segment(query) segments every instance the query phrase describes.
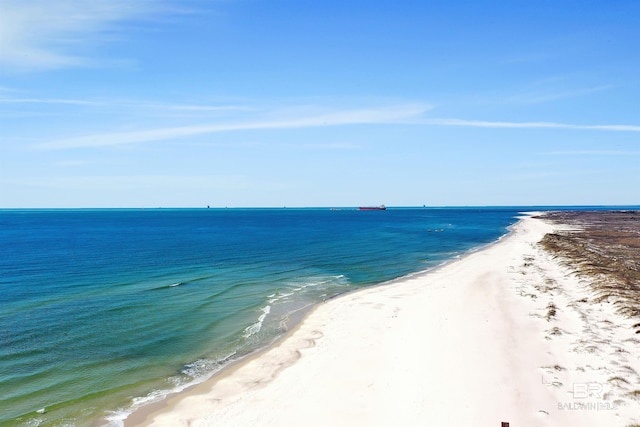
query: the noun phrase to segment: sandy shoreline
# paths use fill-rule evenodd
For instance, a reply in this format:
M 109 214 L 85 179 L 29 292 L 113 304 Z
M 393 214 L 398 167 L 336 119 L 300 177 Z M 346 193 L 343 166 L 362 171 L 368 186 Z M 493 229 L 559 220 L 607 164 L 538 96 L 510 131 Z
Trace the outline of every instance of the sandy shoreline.
M 319 305 L 282 341 L 256 357 L 241 362 L 224 373 L 160 404 L 134 413 L 124 425 L 174 426 L 329 425 L 336 426 L 369 425 L 424 425 L 499 426 L 502 421 L 514 426 L 626 426 L 640 422 L 640 339 L 631 328 L 632 320 L 617 315 L 609 303 L 592 303 L 583 282 L 536 244 L 557 225 L 529 217 L 516 224 L 513 232 L 495 244 L 426 274 L 409 277 L 399 283 L 357 291 Z

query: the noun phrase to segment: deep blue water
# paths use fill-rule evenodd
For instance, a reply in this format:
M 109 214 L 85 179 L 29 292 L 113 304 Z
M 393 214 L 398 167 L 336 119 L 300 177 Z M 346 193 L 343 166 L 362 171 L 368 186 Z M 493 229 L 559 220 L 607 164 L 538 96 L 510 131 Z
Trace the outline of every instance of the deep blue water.
M 82 425 L 108 417 L 114 425 L 132 408 L 204 378 L 236 358 L 265 345 L 286 330 L 288 317 L 308 306 L 347 291 L 380 283 L 431 267 L 492 241 L 506 233 L 521 208 L 390 209 L 382 211 L 307 209 L 4 210 L 0 210 L 0 425 Z

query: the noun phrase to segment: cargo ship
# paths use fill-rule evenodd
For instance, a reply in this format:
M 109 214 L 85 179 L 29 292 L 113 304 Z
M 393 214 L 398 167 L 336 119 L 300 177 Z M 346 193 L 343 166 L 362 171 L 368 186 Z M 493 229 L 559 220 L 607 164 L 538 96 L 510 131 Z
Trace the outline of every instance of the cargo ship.
M 381 206 L 363 207 L 359 207 L 358 209 L 362 211 L 366 211 L 375 210 L 375 211 L 380 210 L 386 210 L 386 206 L 384 205 L 379 205 Z

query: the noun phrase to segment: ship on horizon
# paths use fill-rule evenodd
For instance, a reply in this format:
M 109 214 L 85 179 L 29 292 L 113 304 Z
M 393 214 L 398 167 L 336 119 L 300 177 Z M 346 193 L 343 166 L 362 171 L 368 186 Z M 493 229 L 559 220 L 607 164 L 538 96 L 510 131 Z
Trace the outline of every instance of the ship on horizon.
M 362 211 L 377 210 L 386 210 L 386 206 L 383 204 L 384 205 L 376 206 L 369 206 L 359 207 L 358 209 Z

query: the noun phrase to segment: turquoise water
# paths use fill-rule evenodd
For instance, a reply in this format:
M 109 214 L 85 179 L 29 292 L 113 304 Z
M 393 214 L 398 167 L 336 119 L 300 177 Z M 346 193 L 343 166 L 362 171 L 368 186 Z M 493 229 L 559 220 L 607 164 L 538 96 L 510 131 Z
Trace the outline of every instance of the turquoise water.
M 269 343 L 286 330 L 290 316 L 320 301 L 357 288 L 369 286 L 432 267 L 504 235 L 520 208 L 446 209 L 395 209 L 380 211 L 312 209 L 0 210 L 0 425 L 118 425 L 129 411 L 210 376 L 229 362 Z

